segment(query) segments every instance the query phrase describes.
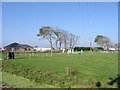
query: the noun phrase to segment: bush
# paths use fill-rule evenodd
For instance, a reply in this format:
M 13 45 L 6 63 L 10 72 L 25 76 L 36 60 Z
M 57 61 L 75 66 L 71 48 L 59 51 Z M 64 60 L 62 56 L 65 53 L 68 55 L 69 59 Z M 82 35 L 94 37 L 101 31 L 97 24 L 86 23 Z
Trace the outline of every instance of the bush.
M 69 67 L 70 68 L 66 68 L 66 71 L 67 75 L 75 75 L 77 72 L 77 70 Z

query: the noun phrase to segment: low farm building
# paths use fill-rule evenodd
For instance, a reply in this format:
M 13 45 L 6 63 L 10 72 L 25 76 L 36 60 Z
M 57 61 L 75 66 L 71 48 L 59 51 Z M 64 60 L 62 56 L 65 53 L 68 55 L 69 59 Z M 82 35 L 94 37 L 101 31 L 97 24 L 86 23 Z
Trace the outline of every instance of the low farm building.
M 33 47 L 29 45 L 25 44 L 13 43 L 11 44 L 10 44 L 4 47 L 4 51 L 12 51 L 14 48 L 15 53 L 16 52 L 24 51 L 22 52 L 27 51 L 28 51 L 32 49 L 33 49 Z
M 33 49 L 36 51 L 41 51 L 39 52 L 49 51 L 52 49 L 50 48 L 46 48 L 38 47 Z

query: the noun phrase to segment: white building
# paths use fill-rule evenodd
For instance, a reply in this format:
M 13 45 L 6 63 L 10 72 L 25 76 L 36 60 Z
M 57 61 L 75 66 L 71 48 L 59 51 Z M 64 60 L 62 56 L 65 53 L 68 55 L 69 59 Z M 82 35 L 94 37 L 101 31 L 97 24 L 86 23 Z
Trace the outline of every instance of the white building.
M 42 52 L 46 51 L 51 50 L 51 48 L 47 48 L 38 47 L 34 48 L 34 50 Z
M 113 48 L 109 48 L 109 51 L 115 51 L 117 49 Z

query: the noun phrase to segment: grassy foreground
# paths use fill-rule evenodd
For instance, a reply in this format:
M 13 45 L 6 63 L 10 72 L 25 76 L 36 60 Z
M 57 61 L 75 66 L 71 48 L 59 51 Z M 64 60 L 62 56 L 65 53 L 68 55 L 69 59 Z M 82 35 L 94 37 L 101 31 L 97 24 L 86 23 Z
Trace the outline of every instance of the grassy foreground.
M 103 84 L 102 85 L 101 87 L 105 88 L 109 88 L 110 87 L 107 83 L 110 77 L 115 78 L 118 73 L 118 54 L 116 53 L 106 53 L 90 52 L 86 52 L 81 55 L 77 55 L 69 54 L 71 55 L 63 54 L 55 54 L 51 57 L 48 53 L 47 57 L 45 54 L 41 54 L 30 57 L 28 56 L 30 55 L 16 55 L 16 59 L 12 60 L 3 60 L 2 63 L 2 69 L 3 71 L 13 75 L 15 74 L 15 75 L 23 77 L 29 79 L 31 82 L 43 85 L 52 85 L 55 87 L 67 87 L 92 88 L 96 88 L 95 84 L 96 84 L 97 81 L 99 81 Z M 9 78 L 9 74 L 8 76 L 5 77 L 3 74 L 3 81 L 4 83 L 5 78 L 7 82 L 7 77 Z M 69 69 L 71 69 L 75 72 L 69 72 Z M 116 84 L 112 86 L 113 88 L 116 87 Z M 28 87 L 30 87 L 29 85 Z M 12 84 L 12 81 L 11 82 Z
M 3 77 L 2 80 L 0 78 L 0 82 L 1 80 L 3 84 L 4 83 L 12 87 L 17 88 L 29 88 L 27 87 L 32 88 L 52 88 L 52 86 L 49 86 L 45 85 L 47 86 L 43 85 L 36 84 L 32 82 L 29 82 L 31 81 L 27 79 L 22 77 L 11 74 L 4 72 L 0 72 L 0 75 L 1 73 Z

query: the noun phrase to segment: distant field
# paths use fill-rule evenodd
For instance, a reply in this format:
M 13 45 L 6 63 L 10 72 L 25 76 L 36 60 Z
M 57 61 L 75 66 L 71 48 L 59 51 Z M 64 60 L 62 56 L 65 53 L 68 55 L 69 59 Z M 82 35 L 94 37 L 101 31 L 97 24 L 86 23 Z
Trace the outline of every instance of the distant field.
M 16 59 L 12 60 L 2 60 L 2 67 L 3 72 L 6 72 L 10 74 L 14 74 L 18 76 L 21 76 L 28 79 L 32 82 L 34 83 L 47 85 L 51 85 L 55 87 L 63 87 L 88 88 L 96 88 L 96 82 L 99 81 L 102 83 L 102 86 L 100 87 L 107 88 L 111 87 L 111 86 L 107 85 L 107 83 L 110 77 L 115 78 L 118 73 L 118 53 L 108 53 L 90 52 L 85 52 L 81 55 L 75 54 L 59 54 L 61 53 L 54 54 L 51 57 L 48 53 L 47 55 L 44 53 L 38 55 L 38 57 L 35 53 L 35 56 L 29 57 L 29 53 L 28 55 L 16 55 Z M 117 87 L 116 84 L 112 86 L 112 88 Z M 4 75 L 2 76 L 3 80 L 5 79 Z M 71 71 L 71 72 L 68 71 L 72 70 Z

